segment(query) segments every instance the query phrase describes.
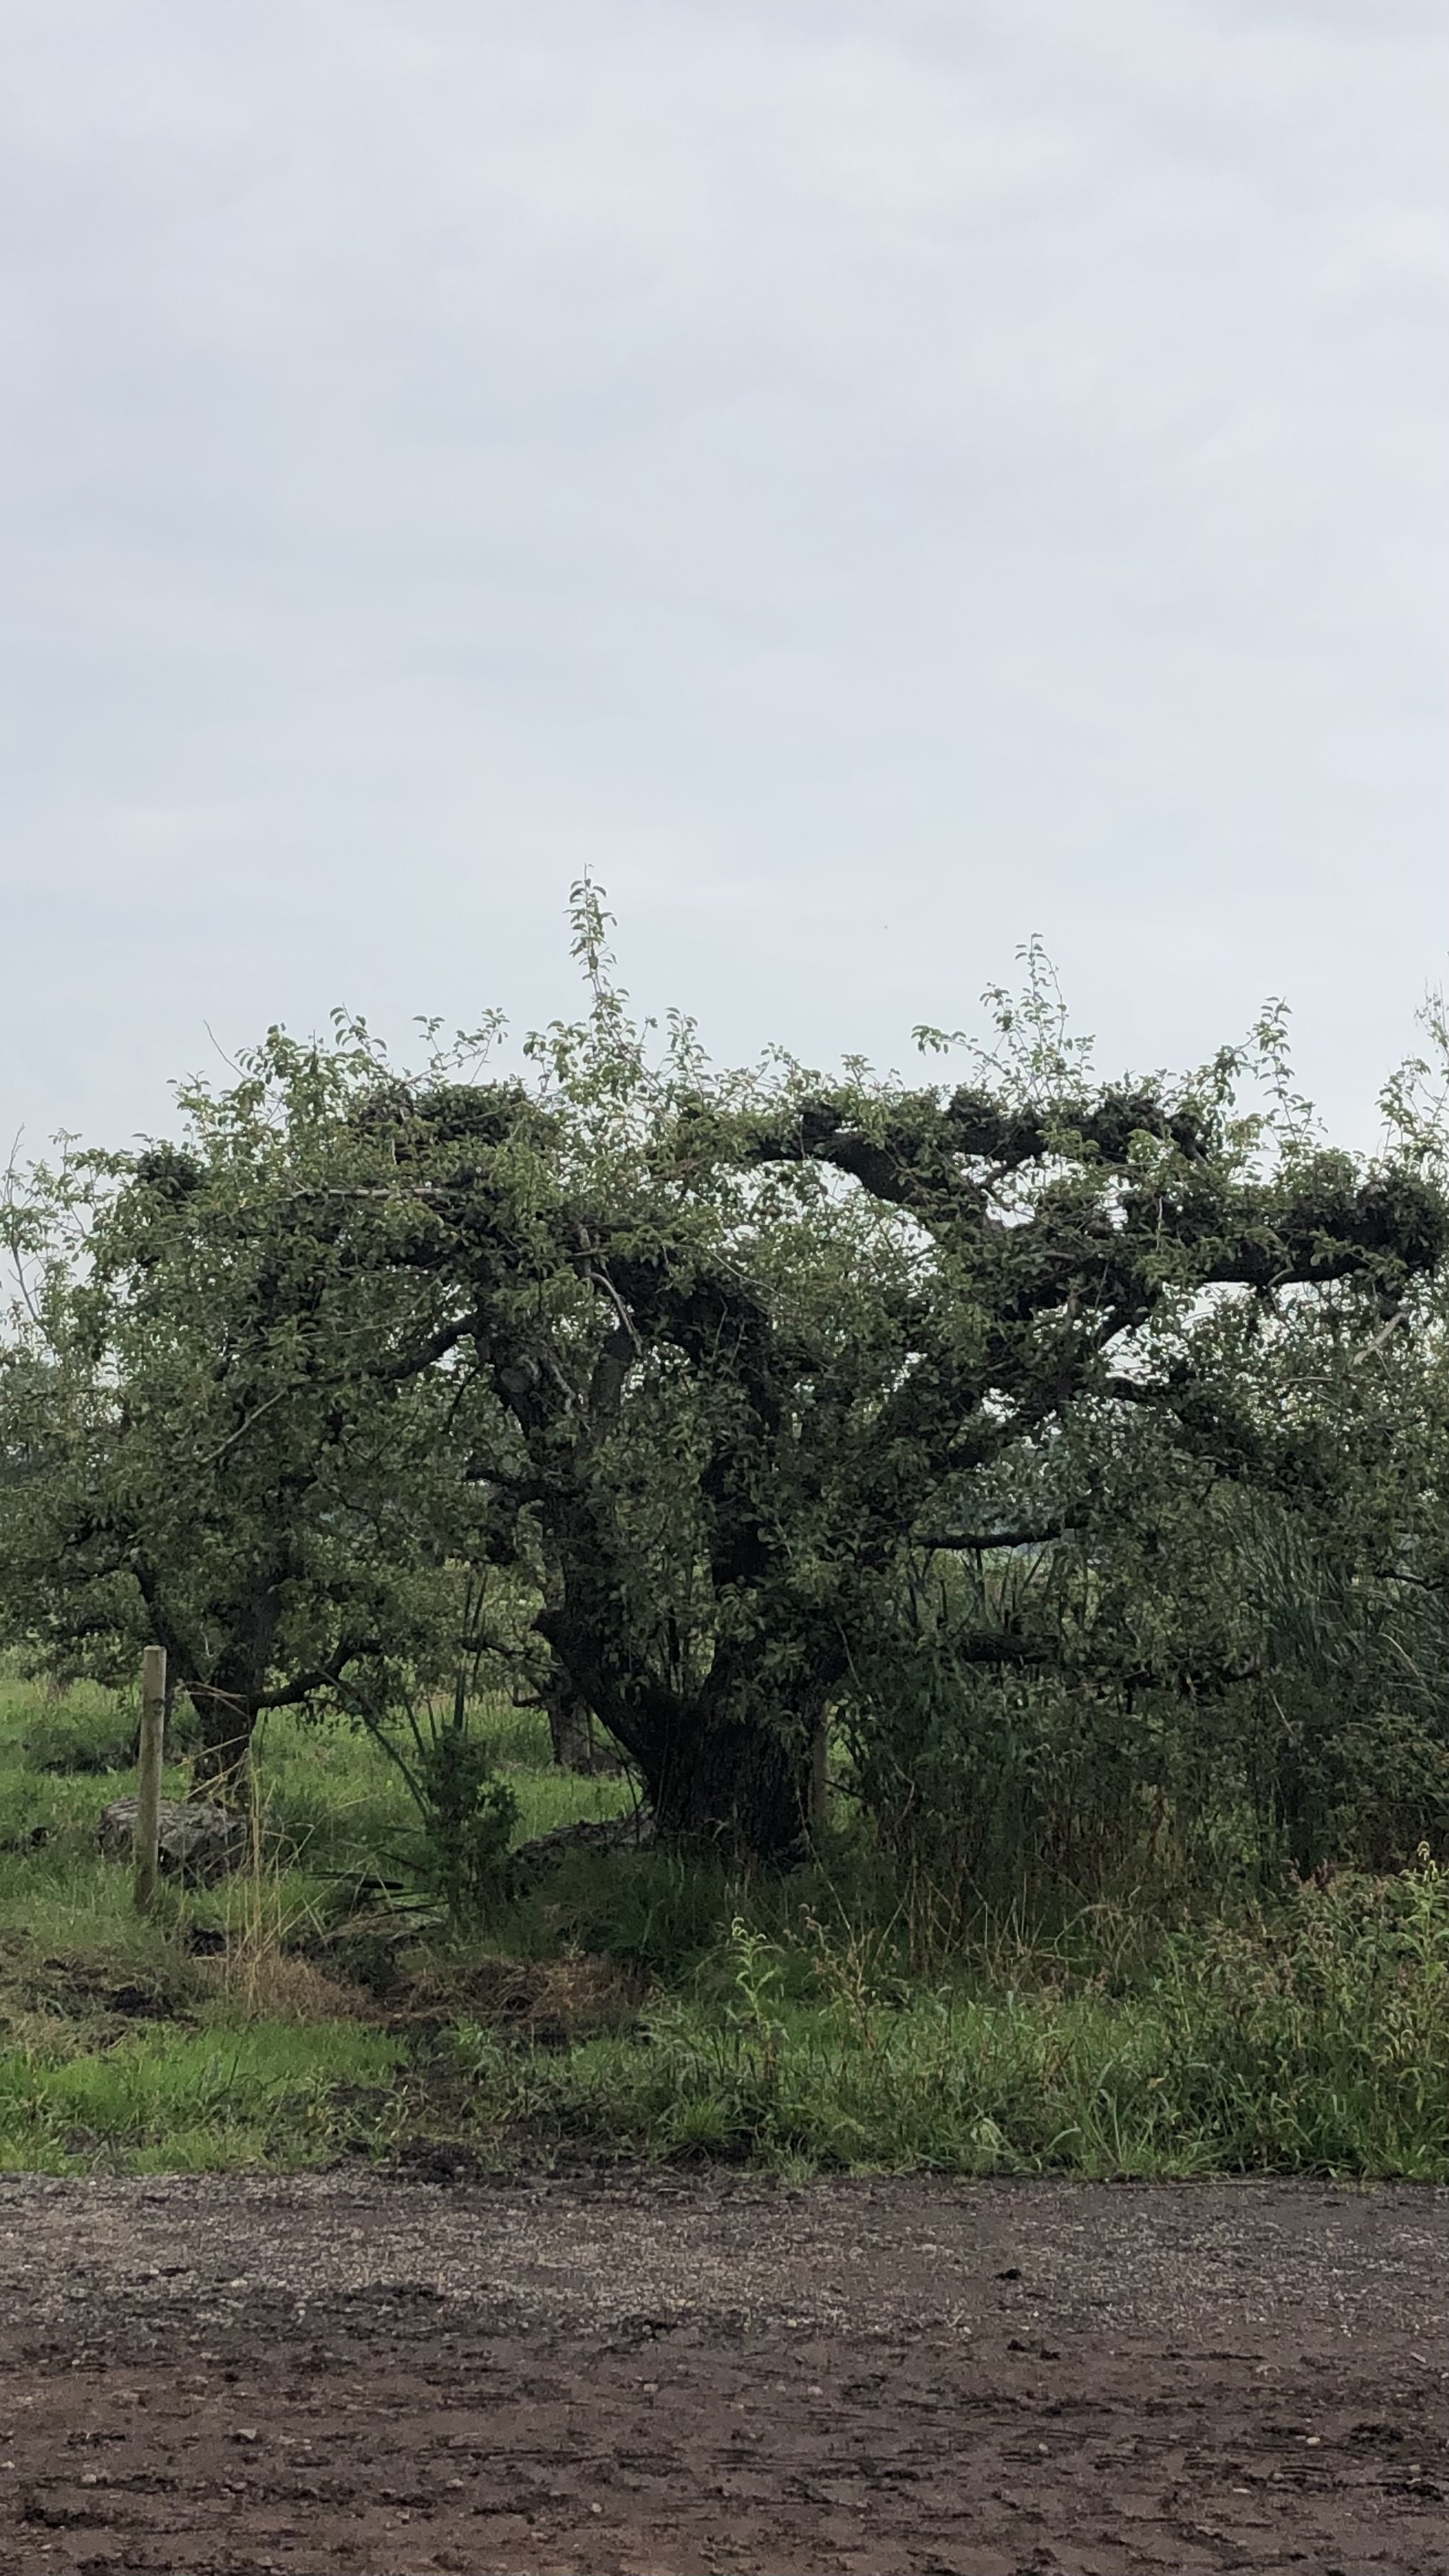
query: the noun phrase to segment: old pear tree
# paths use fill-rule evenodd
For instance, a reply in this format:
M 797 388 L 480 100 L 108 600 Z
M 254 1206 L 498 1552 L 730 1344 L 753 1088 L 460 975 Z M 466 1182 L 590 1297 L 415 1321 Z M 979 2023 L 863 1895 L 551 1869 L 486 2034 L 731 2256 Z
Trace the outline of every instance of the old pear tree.
M 324 1050 L 272 1037 L 230 1091 L 189 1090 L 182 1140 L 132 1157 L 73 1157 L 16 1196 L 10 1228 L 27 1295 L 6 1359 L 0 1537 L 7 1627 L 56 1653 L 118 1653 L 154 1636 L 200 1711 L 215 1764 L 233 1764 L 259 1709 L 315 1697 L 375 1711 L 394 1690 L 443 1676 L 464 1649 L 520 1658 L 548 1697 L 589 1710 L 634 1770 L 664 1832 L 776 1863 L 800 1848 L 824 1715 L 898 1632 L 921 1558 L 1046 1543 L 1089 1513 L 1116 1422 L 1145 1423 L 1174 1456 L 1221 1447 L 1225 1349 L 1254 1316 L 1281 1340 L 1316 1316 L 1342 1347 L 1381 1344 L 1444 1252 L 1445 1201 L 1422 1153 L 1364 1168 L 1284 1119 L 1238 1112 L 1233 1055 L 1184 1080 L 1100 1082 L 1064 1028 L 1039 958 L 1021 1003 L 998 998 L 999 1041 L 952 1087 L 875 1077 L 858 1062 L 828 1081 L 777 1055 L 750 1073 L 716 1073 L 681 1020 L 657 1043 L 613 983 L 597 896 L 580 888 L 574 920 L 589 1008 L 530 1041 L 516 1079 L 452 1054 L 404 1077 L 355 1030 Z M 1044 1651 L 1001 1593 L 979 1584 L 950 1637 L 956 1661 L 1003 1673 Z

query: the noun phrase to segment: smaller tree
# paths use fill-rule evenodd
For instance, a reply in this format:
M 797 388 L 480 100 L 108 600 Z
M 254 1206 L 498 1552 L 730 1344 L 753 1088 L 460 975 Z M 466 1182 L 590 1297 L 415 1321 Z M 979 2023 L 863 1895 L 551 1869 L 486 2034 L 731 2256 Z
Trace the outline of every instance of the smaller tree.
M 34 1654 L 112 1681 L 131 1674 L 144 1642 L 166 1647 L 171 1681 L 195 1706 L 200 1776 L 218 1788 L 238 1778 L 260 1713 L 329 1694 L 363 1712 L 376 1711 L 378 1678 L 400 1662 L 445 1684 L 467 1644 L 459 1563 L 478 1551 L 488 1500 L 470 1480 L 450 1357 L 461 1335 L 424 1266 L 404 1260 L 416 1223 L 396 1191 L 389 1135 L 374 1115 L 388 1079 L 363 1030 L 347 1027 L 332 1050 L 295 1045 L 275 1031 L 229 1090 L 183 1089 L 184 1140 L 121 1156 L 65 1149 L 59 1162 L 12 1183 L 5 1217 L 19 1295 L 0 1365 L 0 1625 Z

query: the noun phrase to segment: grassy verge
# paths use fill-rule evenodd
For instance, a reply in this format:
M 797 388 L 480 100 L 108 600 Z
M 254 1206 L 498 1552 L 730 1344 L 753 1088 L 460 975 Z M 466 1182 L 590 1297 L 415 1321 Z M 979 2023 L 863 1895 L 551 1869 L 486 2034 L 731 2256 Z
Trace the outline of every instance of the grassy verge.
M 460 2024 L 451 2043 L 474 2089 L 476 2118 L 494 2128 L 665 2155 L 721 2156 L 800 2172 L 825 2168 L 1148 2176 L 1264 2171 L 1449 2180 L 1449 1876 L 1427 1867 L 1400 1879 L 1297 1891 L 1269 1913 L 1165 1937 L 1131 1984 L 1115 1992 L 1110 1971 L 1065 1967 L 1060 1948 L 1017 1954 L 1014 1985 L 1002 1983 L 1000 1948 L 963 1959 L 956 1982 L 933 1990 L 862 1974 L 858 1943 L 780 1945 L 738 1919 L 722 1950 L 702 1964 L 691 1995 L 655 1995 L 634 2034 L 587 2039 L 565 2053 L 516 2050 L 488 2026 Z
M 136 1920 L 126 1870 L 95 1856 L 98 1809 L 130 1784 L 128 1710 L 80 1689 L 58 1708 L 18 1685 L 0 1694 L 0 2168 L 155 2171 L 301 2165 L 445 2136 L 498 2163 L 571 2151 L 759 2162 L 795 2174 L 826 2168 L 1153 2176 L 1268 2170 L 1449 2180 L 1449 1875 L 1428 1862 L 1390 1879 L 1343 1877 L 1174 1927 L 1142 1905 L 1086 1913 L 1053 1936 L 987 1922 L 945 1951 L 923 1934 L 940 1910 L 892 1895 L 843 1844 L 832 1872 L 749 1886 L 654 1853 L 574 1858 L 466 1945 L 449 1944 L 422 1902 L 415 1820 L 386 1757 L 349 1730 L 275 1722 L 263 1750 L 263 1864 L 215 1890 L 167 1893 L 153 1920 Z M 554 1773 L 540 1720 L 500 1709 L 496 1747 L 520 1796 L 520 1836 L 620 1808 L 624 1786 Z
M 0 1671 L 0 2170 L 214 2170 L 324 2163 L 344 2151 L 387 2153 L 416 2113 L 414 2027 L 435 2028 L 438 2014 L 412 2010 L 412 1989 L 440 1985 L 423 1947 L 411 1944 L 400 1969 L 397 1925 L 428 1916 L 416 1813 L 395 1768 L 367 1737 L 342 1724 L 274 1716 L 262 1737 L 258 1767 L 258 1865 L 217 1887 L 183 1893 L 168 1882 L 152 1919 L 135 1916 L 128 1869 L 97 1856 L 96 1829 L 103 1807 L 134 1786 L 135 1704 L 82 1683 L 58 1698 Z M 487 1721 L 497 1757 L 518 1797 L 520 1841 L 562 1822 L 612 1815 L 629 1802 L 619 1779 L 573 1779 L 552 1769 L 542 1714 L 499 1707 Z M 380 1961 L 406 1989 L 390 2029 L 376 1994 L 347 1970 Z M 185 1797 L 190 1777 L 184 1763 L 167 1770 L 164 1795 Z
M 201 2029 L 152 2028 L 82 2055 L 34 2046 L 0 2052 L 0 2169 L 70 2173 L 104 2169 L 146 2173 L 305 2165 L 329 2160 L 354 2122 L 350 2108 L 357 2087 L 385 2093 L 395 2079 L 402 2050 L 394 2039 L 343 2022 L 306 2027 L 264 2023 L 241 2029 L 220 2024 Z

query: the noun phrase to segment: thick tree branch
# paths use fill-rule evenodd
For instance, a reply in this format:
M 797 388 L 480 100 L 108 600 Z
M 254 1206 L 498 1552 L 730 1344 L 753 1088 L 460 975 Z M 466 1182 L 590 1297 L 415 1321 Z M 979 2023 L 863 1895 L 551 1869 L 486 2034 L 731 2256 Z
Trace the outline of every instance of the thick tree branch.
M 916 1534 L 911 1541 L 912 1546 L 942 1552 L 986 1553 L 1049 1545 L 1069 1534 L 1072 1524 L 1058 1523 L 1040 1527 L 1030 1527 L 988 1532 Z

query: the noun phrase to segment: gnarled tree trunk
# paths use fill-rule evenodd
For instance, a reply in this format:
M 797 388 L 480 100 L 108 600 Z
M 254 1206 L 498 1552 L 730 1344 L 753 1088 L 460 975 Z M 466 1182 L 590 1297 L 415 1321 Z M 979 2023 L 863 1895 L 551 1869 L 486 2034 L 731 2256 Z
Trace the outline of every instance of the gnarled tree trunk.
M 193 1775 L 212 1797 L 239 1798 L 247 1788 L 255 1724 L 264 1701 L 281 1613 L 281 1596 L 276 1587 L 268 1584 L 245 1601 L 228 1642 L 205 1677 L 186 1675 L 186 1686 L 197 1713 L 201 1738 Z
M 580 1694 L 564 1667 L 554 1659 L 539 1692 L 548 1718 L 554 1762 L 558 1767 L 583 1775 L 592 1775 L 603 1769 L 617 1767 L 596 1745 L 593 1715 L 586 1699 Z
M 779 1869 L 798 1863 L 808 1848 L 810 1820 L 810 1747 L 798 1726 L 724 1717 L 704 1727 L 684 1725 L 669 1744 L 639 1755 L 661 1838 L 712 1850 L 723 1860 Z

